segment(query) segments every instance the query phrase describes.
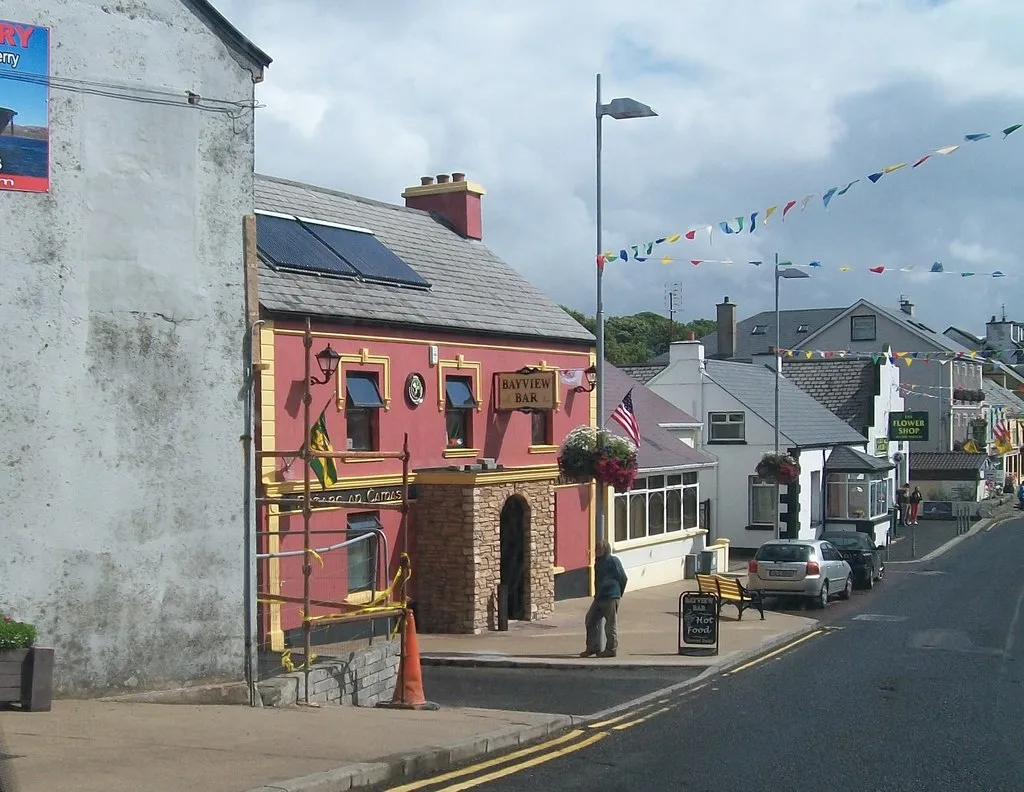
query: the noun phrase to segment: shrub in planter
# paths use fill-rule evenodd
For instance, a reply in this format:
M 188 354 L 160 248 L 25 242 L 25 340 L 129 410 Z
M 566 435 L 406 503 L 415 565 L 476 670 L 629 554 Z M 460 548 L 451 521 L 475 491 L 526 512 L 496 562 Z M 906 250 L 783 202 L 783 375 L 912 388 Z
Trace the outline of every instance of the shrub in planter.
M 0 620 L 0 703 L 11 702 L 21 703 L 23 709 L 30 711 L 49 711 L 51 707 L 53 667 L 53 649 L 35 647 L 37 635 L 33 625 L 15 620 L 4 614 Z
M 984 401 L 985 395 L 983 390 L 977 390 L 960 387 L 953 388 L 953 399 L 960 401 L 972 403 L 980 403 Z
M 763 455 L 761 460 L 756 467 L 756 473 L 758 477 L 768 482 L 785 485 L 790 484 L 798 480 L 800 473 L 800 467 L 798 461 L 790 454 L 769 452 Z
M 593 479 L 614 487 L 617 492 L 627 491 L 633 484 L 637 471 L 636 448 L 629 441 L 606 430 L 598 430 L 588 426 L 580 426 L 572 430 L 563 442 L 558 459 L 561 475 L 567 479 L 581 482 Z

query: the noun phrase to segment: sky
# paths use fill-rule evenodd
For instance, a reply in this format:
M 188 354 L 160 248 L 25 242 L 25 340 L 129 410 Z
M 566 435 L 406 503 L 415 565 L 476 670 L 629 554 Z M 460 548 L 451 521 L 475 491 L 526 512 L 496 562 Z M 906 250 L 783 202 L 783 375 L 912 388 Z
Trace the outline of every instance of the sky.
M 0 40 L 0 106 L 14 110 L 19 114 L 14 119 L 16 124 L 26 126 L 48 126 L 48 90 L 47 85 L 13 78 L 20 75 L 47 76 L 49 57 L 49 46 L 48 29 L 35 27 L 28 36 L 28 47 L 22 47 L 20 37 L 14 37 L 15 45 L 8 44 L 6 34 Z M 17 25 L 23 32 L 32 26 L 17 21 L 9 22 L 0 18 L 0 26 L 11 24 Z M 10 56 L 16 56 L 16 61 Z
M 608 315 L 667 310 L 666 290 L 673 284 L 682 297 L 681 320 L 715 316 L 715 305 L 728 295 L 742 317 L 773 307 L 773 270 L 744 263 L 751 260 L 821 261 L 808 280 L 782 281 L 781 308 L 846 306 L 861 297 L 894 309 L 902 293 L 915 303 L 917 317 L 940 332 L 952 324 L 983 334 L 986 320 L 1003 309 L 1014 319 L 1024 286 L 1017 230 L 1024 208 L 1024 129 L 1004 139 L 1000 130 L 1024 120 L 1024 62 L 1019 49 L 1024 3 L 1013 0 L 785 0 L 688 0 L 558 0 L 415 2 L 411 0 L 214 0 L 225 15 L 274 59 L 258 89 L 256 157 L 258 171 L 394 203 L 420 176 L 461 171 L 488 191 L 483 200 L 484 242 L 557 301 L 592 315 L 595 307 L 595 73 L 602 73 L 604 101 L 628 95 L 655 108 L 658 118 L 604 121 L 603 249 L 613 250 L 728 220 L 779 205 L 767 228 L 665 246 L 674 262 L 609 262 L 605 269 L 605 310 Z M 935 260 L 949 270 L 1007 273 L 1006 278 L 928 274 Z M 912 162 L 935 148 L 959 143 L 961 149 L 911 169 Z M 779 223 L 782 206 L 811 192 L 814 199 Z M 866 176 L 904 160 L 908 166 L 871 184 Z M 861 180 L 824 209 L 822 193 Z M 689 263 L 693 259 L 733 260 L 733 266 Z M 969 144 L 963 136 L 983 132 L 992 138 Z M 877 275 L 866 269 L 881 265 L 898 270 Z

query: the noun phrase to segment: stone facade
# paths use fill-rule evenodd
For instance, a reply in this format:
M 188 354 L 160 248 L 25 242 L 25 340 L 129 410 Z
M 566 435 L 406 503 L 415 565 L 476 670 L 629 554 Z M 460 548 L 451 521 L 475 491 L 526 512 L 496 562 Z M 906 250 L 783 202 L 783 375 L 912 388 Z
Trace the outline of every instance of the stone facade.
M 424 632 L 447 633 L 476 633 L 496 628 L 496 599 L 500 576 L 500 520 L 502 510 L 509 498 L 519 496 L 525 503 L 525 561 L 527 584 L 525 599 L 527 618 L 533 620 L 551 616 L 554 606 L 554 550 L 555 480 L 534 482 L 473 485 L 460 484 L 419 486 L 416 500 L 414 575 L 417 581 L 417 623 Z
M 373 706 L 378 702 L 391 700 L 396 686 L 400 656 L 400 640 L 383 641 L 340 657 L 334 657 L 314 664 L 309 672 L 310 701 L 325 704 L 361 706 Z M 294 672 L 258 682 L 262 705 L 270 707 L 288 706 L 304 700 L 305 672 Z

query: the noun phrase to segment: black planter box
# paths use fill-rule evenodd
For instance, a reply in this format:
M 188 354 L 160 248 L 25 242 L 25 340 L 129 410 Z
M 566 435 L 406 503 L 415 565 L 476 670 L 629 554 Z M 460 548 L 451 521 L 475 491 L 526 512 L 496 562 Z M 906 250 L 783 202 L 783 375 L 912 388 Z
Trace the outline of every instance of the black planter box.
M 0 650 L 0 703 L 19 703 L 24 710 L 36 712 L 50 711 L 52 700 L 54 656 L 54 650 L 46 647 L 14 650 Z

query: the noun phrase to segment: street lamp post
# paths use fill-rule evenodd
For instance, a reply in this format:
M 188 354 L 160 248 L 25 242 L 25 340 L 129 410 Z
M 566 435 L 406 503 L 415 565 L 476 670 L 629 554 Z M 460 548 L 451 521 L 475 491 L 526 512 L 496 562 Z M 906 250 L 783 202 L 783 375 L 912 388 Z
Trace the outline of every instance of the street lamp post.
M 779 423 L 780 401 L 781 360 L 779 289 L 780 279 L 799 279 L 811 277 L 804 271 L 790 266 L 780 267 L 777 253 L 775 257 L 774 277 L 775 364 L 774 401 L 774 450 L 777 455 L 780 450 L 780 428 Z M 774 510 L 775 520 L 775 537 L 780 539 L 779 496 L 778 485 L 776 485 Z
M 654 117 L 658 114 L 650 107 L 630 98 L 616 98 L 606 105 L 601 102 L 601 74 L 596 74 L 596 103 L 595 107 L 596 125 L 596 255 L 600 256 L 603 252 L 602 235 L 602 118 L 608 116 L 618 120 L 636 118 Z M 598 429 L 603 425 L 604 405 L 604 321 L 603 298 L 603 266 L 597 266 L 596 301 L 596 334 L 597 378 L 596 382 Z M 595 539 L 599 541 L 605 539 L 605 511 L 604 493 L 599 484 L 595 515 Z

